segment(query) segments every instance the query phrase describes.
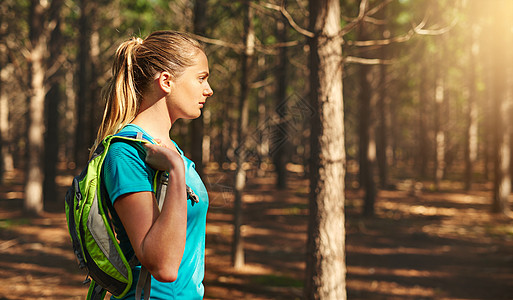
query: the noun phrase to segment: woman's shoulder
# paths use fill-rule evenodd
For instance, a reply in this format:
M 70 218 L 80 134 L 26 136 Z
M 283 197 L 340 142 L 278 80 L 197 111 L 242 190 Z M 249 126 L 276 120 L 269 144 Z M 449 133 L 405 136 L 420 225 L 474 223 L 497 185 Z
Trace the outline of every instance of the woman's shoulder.
M 145 155 L 143 148 L 134 141 L 128 141 L 121 139 L 117 139 L 112 142 L 106 155 L 104 161 L 102 168 L 103 176 L 110 178 L 126 178 L 134 181 L 146 180 L 153 177 L 155 173 L 145 162 Z
M 107 156 L 109 158 L 122 160 L 126 159 L 131 160 L 135 159 L 144 161 L 145 155 L 143 147 L 141 146 L 140 142 L 121 139 L 120 138 L 112 140 Z M 125 137 L 133 139 L 151 140 L 151 138 L 143 129 L 136 125 L 128 124 L 114 136 Z
M 144 154 L 140 148 L 143 148 L 139 146 L 135 142 L 118 139 L 113 141 L 110 146 L 107 155 L 106 153 L 106 158 L 122 159 L 140 159 L 144 160 Z

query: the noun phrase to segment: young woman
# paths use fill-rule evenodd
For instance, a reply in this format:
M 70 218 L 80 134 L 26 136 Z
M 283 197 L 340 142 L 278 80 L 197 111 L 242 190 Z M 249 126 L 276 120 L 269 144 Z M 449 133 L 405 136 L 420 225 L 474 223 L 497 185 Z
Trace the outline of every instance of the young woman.
M 133 38 L 120 45 L 116 53 L 112 69 L 112 78 L 104 96 L 106 103 L 104 115 L 95 144 L 96 147 L 107 135 L 116 134 L 124 135 L 141 132 L 144 138 L 154 142 L 145 144 L 145 152 L 132 144 L 124 142 L 113 143 L 106 157 L 102 171 L 103 185 L 110 200 L 114 226 L 123 251 L 128 258 L 134 253 L 139 261 L 151 274 L 151 299 L 202 299 L 204 292 L 203 284 L 206 216 L 208 205 L 208 196 L 204 185 L 194 167 L 194 163 L 184 156 L 182 151 L 168 136 L 174 122 L 180 118 L 191 119 L 199 117 L 206 100 L 213 92 L 207 81 L 209 74 L 208 61 L 199 43 L 185 34 L 173 31 L 159 31 L 151 34 L 145 39 Z M 170 175 L 164 203 L 159 211 L 152 185 L 156 170 L 165 171 Z M 133 270 L 134 285 L 124 299 L 134 299 L 140 265 Z M 190 187 L 198 197 L 199 202 L 187 200 L 186 186 Z

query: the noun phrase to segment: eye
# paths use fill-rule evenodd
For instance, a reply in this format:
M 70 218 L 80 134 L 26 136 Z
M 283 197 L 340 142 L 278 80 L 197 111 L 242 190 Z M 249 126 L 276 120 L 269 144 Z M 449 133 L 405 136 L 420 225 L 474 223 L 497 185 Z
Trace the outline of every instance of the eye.
M 199 77 L 199 79 L 198 79 L 200 83 L 203 83 L 206 78 L 205 76 L 201 76 L 203 77 Z

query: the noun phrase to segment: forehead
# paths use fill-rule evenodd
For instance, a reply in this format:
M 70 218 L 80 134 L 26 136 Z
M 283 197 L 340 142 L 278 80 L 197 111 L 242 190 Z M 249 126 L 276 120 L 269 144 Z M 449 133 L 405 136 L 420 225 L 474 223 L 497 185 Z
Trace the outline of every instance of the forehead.
M 192 70 L 200 72 L 208 72 L 209 69 L 208 64 L 208 60 L 204 52 L 200 50 L 195 56 L 193 59 L 194 63 L 190 68 Z

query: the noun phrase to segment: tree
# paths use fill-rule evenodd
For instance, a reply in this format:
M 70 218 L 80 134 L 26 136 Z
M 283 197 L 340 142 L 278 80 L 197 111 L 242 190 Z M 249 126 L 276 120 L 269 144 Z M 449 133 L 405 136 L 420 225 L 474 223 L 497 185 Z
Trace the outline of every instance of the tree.
M 6 91 L 7 81 L 13 71 L 13 67 L 12 64 L 8 64 L 2 57 L 6 57 L 6 49 L 0 48 L 0 72 L 0 157 L 1 155 L 0 164 L 0 183 L 3 182 L 5 173 L 13 170 L 14 166 L 13 157 L 11 151 L 12 138 L 11 137 L 9 115 L 9 99 Z
M 470 190 L 472 186 L 474 168 L 473 167 L 477 158 L 478 142 L 477 144 L 478 137 L 477 106 L 476 100 L 477 96 L 476 83 L 476 64 L 478 60 L 479 50 L 478 36 L 480 27 L 477 16 L 477 6 L 475 2 L 470 2 L 468 6 L 470 24 L 469 59 L 468 70 L 467 102 L 466 112 L 467 120 L 467 124 L 465 150 L 465 173 L 464 182 L 466 190 Z
M 424 179 L 427 175 L 427 171 L 429 160 L 429 146 L 427 116 L 429 115 L 427 106 L 429 97 L 427 97 L 429 89 L 428 80 L 428 69 L 427 62 L 424 57 L 421 56 L 422 61 L 420 63 L 418 93 L 418 132 L 417 134 L 418 140 L 417 163 L 418 177 Z M 423 47 L 426 43 L 421 43 Z
M 10 128 L 9 107 L 9 99 L 7 91 L 8 79 L 11 78 L 14 71 L 14 65 L 7 59 L 9 50 L 5 44 L 1 43 L 0 46 L 0 158 L 0 183 L 2 183 L 4 179 L 5 173 L 14 169 L 14 165 L 12 153 L 11 154 L 12 135 L 9 129 Z M 0 7 L 0 40 L 6 40 L 9 36 L 9 32 L 14 32 L 7 29 L 15 17 L 15 12 L 10 8 L 8 4 L 4 2 Z
M 49 88 L 45 98 L 45 110 L 46 128 L 44 138 L 44 158 L 45 166 L 44 170 L 43 193 L 45 202 L 51 201 L 56 202 L 58 198 L 57 191 L 57 186 L 55 180 L 57 172 L 59 145 L 59 121 L 61 118 L 59 112 L 59 107 L 63 98 L 64 85 L 62 84 L 64 77 L 64 69 L 62 68 L 62 62 L 64 58 L 63 50 L 64 38 L 61 27 L 63 22 L 61 10 L 53 10 L 50 19 L 54 20 L 56 24 L 50 35 L 48 50 L 49 50 L 49 56 L 47 62 L 48 69 L 55 69 L 56 71 L 51 74 L 47 71 L 47 84 Z
M 445 133 L 443 111 L 445 101 L 447 101 L 445 98 L 445 71 L 440 69 L 442 65 L 440 62 L 438 65 L 434 90 L 435 97 L 434 110 L 435 144 L 434 175 L 434 179 L 435 189 L 439 190 L 440 186 L 440 181 L 444 178 L 445 162 L 445 154 L 446 138 Z
M 286 127 L 287 109 L 279 109 L 284 107 L 284 103 L 286 99 L 287 92 L 287 47 L 279 47 L 277 74 L 277 103 L 278 103 L 276 111 L 279 118 L 276 131 L 276 140 L 281 142 L 276 145 L 279 148 L 274 151 L 274 162 L 276 169 L 277 178 L 276 185 L 278 189 L 285 189 L 287 184 L 287 170 L 286 170 L 288 143 L 286 137 L 287 125 Z M 277 22 L 277 37 L 280 43 L 285 43 L 287 38 L 287 28 L 285 22 L 285 18 L 282 16 Z M 286 0 L 283 3 L 284 10 L 286 7 Z
M 511 126 L 509 121 L 510 117 L 510 108 L 513 103 L 512 95 L 507 92 L 508 76 L 512 76 L 509 72 L 510 54 L 508 50 L 511 46 L 511 32 L 508 31 L 511 25 L 513 7 L 510 2 L 504 1 L 500 1 L 502 9 L 496 11 L 499 15 L 495 19 L 492 28 L 500 38 L 493 39 L 490 46 L 495 50 L 495 54 L 492 59 L 493 76 L 492 99 L 493 104 L 494 144 L 494 189 L 492 210 L 497 213 L 510 214 L 510 209 L 508 199 L 511 192 L 510 165 L 510 157 L 511 145 L 510 136 Z
M 340 24 L 340 4 L 338 0 L 309 0 L 310 18 L 310 51 L 310 94 L 314 115 L 311 121 L 311 149 L 309 214 L 305 295 L 307 299 L 346 299 L 345 278 L 346 271 L 345 267 L 344 186 L 345 160 L 342 83 L 342 40 Z
M 60 10 L 63 0 L 55 0 L 50 3 L 38 0 L 32 0 L 30 8 L 30 17 L 29 21 L 30 35 L 29 64 L 30 86 L 31 93 L 29 99 L 27 154 L 27 178 L 25 186 L 25 198 L 24 207 L 27 212 L 37 214 L 41 213 L 43 209 L 43 196 L 44 164 L 43 159 L 45 122 L 44 121 L 45 96 L 47 91 L 45 79 L 47 75 L 46 73 L 45 62 L 47 50 L 47 44 L 51 33 L 55 28 L 57 24 L 56 20 L 51 18 L 58 14 L 54 13 Z
M 360 140 L 360 177 L 361 185 L 365 191 L 363 215 L 368 216 L 374 216 L 375 199 L 377 194 L 377 189 L 374 177 L 374 173 L 376 162 L 376 150 L 375 117 L 376 113 L 374 109 L 376 105 L 376 70 L 375 66 L 360 63 L 359 68 L 360 90 L 359 94 L 360 112 L 359 118 L 360 118 L 359 136 Z M 369 24 L 362 22 L 359 28 L 359 40 L 371 40 Z M 368 52 L 363 57 L 370 58 Z
M 434 185 L 436 190 L 440 190 L 440 183 L 445 176 L 447 162 L 446 162 L 448 139 L 447 128 L 448 124 L 446 116 L 449 110 L 448 105 L 449 102 L 447 98 L 448 84 L 447 75 L 450 64 L 446 61 L 445 56 L 447 52 L 447 42 L 444 35 L 434 37 L 438 42 L 435 44 L 440 45 L 437 49 L 437 53 L 433 56 L 436 63 L 434 75 L 434 101 L 434 134 L 435 138 L 434 145 Z M 443 19 L 438 2 L 436 2 L 433 8 L 437 17 L 436 19 Z
M 254 11 L 248 0 L 244 1 L 245 16 L 244 17 L 244 43 L 245 45 L 242 57 L 242 62 L 240 88 L 239 111 L 237 134 L 238 147 L 236 149 L 236 160 L 235 183 L 234 222 L 234 226 L 232 258 L 232 263 L 235 268 L 240 268 L 245 264 L 244 257 L 244 249 L 241 231 L 243 211 L 242 208 L 242 198 L 246 180 L 246 173 L 243 165 L 246 159 L 247 153 L 247 140 L 249 117 L 249 95 L 250 71 L 255 49 L 255 34 L 253 24 L 253 19 Z
M 96 87 L 93 71 L 92 42 L 92 25 L 96 8 L 96 1 L 80 0 L 79 4 L 80 10 L 78 48 L 79 53 L 78 58 L 78 67 L 77 72 L 78 82 L 77 105 L 77 128 L 82 134 L 75 134 L 75 161 L 80 170 L 86 164 L 88 152 L 87 150 L 93 143 L 95 136 L 92 129 L 97 124 L 92 124 L 93 120 L 93 104 L 97 99 L 93 98 L 97 95 L 93 92 Z
M 378 120 L 379 124 L 376 133 L 376 157 L 378 165 L 380 184 L 381 188 L 388 188 L 388 167 L 390 163 L 391 152 L 389 140 L 389 132 L 391 128 L 390 103 L 390 97 L 388 91 L 390 75 L 387 64 L 383 63 L 379 65 L 379 82 L 378 91 L 377 110 L 379 114 Z M 381 36 L 385 39 L 390 38 L 390 31 L 385 20 L 385 22 L 381 27 Z M 384 61 L 388 59 L 388 47 L 381 47 L 380 52 L 381 59 Z M 386 20 L 386 8 L 384 8 L 382 14 L 383 19 Z

